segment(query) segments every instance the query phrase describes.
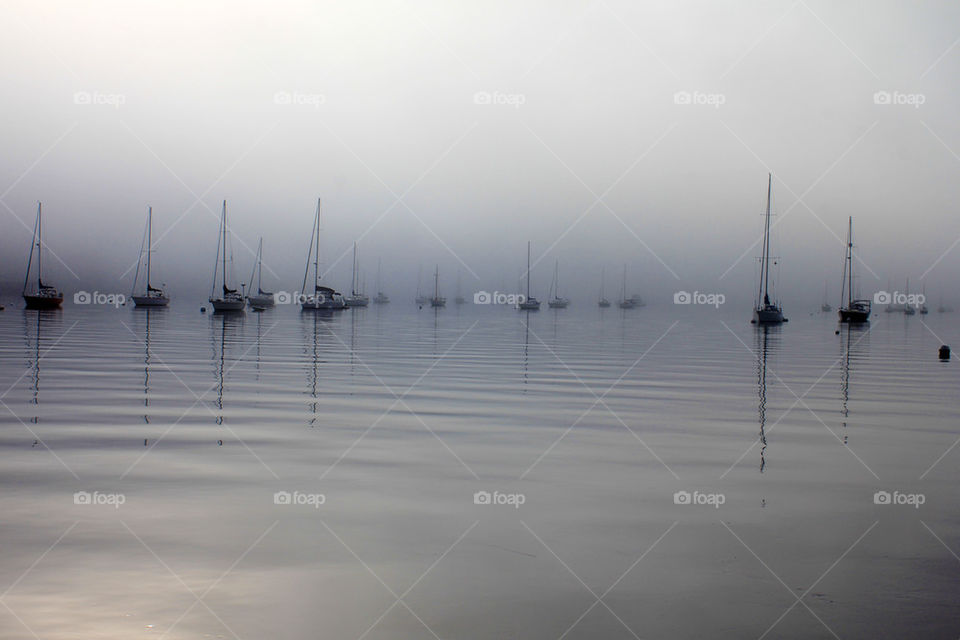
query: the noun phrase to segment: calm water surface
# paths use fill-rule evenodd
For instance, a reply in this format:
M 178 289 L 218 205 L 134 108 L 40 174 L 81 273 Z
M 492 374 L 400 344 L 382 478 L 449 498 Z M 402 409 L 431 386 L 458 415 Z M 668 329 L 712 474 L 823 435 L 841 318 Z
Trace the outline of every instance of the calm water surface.
M 234 317 L 203 314 L 187 302 L 166 310 L 78 307 L 40 314 L 9 306 L 0 315 L 0 546 L 0 638 L 371 638 L 957 638 L 960 633 L 960 523 L 958 508 L 960 413 L 958 364 L 936 359 L 939 344 L 960 345 L 955 314 L 907 317 L 879 312 L 870 328 L 836 331 L 835 316 L 794 313 L 789 324 L 764 332 L 747 323 L 748 310 L 577 308 L 526 314 L 507 308 L 467 305 L 434 311 L 399 302 L 325 317 L 286 307 Z

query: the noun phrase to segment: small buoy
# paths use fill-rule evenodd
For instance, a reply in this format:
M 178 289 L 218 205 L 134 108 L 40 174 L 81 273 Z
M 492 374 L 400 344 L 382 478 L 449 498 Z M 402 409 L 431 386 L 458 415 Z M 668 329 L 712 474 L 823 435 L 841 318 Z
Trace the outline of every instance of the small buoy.
M 224 445 L 223 444 L 223 440 L 221 439 L 222 440 L 218 440 L 219 447 L 220 446 Z
M 835 332 L 835 335 L 839 335 L 840 334 L 840 330 L 838 328 Z
M 148 439 L 144 439 L 144 446 L 147 446 L 148 442 Z
M 206 312 L 206 308 L 202 306 L 200 309 L 201 313 L 205 313 Z
M 949 360 L 950 356 L 950 347 L 947 345 L 942 345 L 939 349 L 938 353 L 941 360 Z

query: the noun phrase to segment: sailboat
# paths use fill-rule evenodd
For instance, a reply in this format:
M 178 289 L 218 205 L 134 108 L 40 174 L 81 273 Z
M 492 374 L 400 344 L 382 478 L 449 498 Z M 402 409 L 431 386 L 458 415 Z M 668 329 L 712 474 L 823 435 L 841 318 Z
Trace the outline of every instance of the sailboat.
M 634 297 L 627 297 L 626 292 L 626 286 L 627 268 L 625 264 L 623 274 L 623 278 L 621 290 L 621 297 L 618 306 L 622 309 L 633 309 L 637 306 Z
M 852 229 L 852 215 L 848 222 L 848 233 L 841 293 L 841 303 L 838 312 L 841 323 L 855 324 L 868 322 L 871 311 L 871 301 L 867 299 L 854 299 L 853 288 L 853 252 Z M 846 306 L 844 306 L 843 297 L 846 292 Z
M 353 249 L 353 263 L 351 287 L 351 295 L 343 297 L 347 307 L 365 307 L 369 305 L 369 297 L 360 291 L 362 288 L 359 284 L 357 272 L 358 267 L 357 258 L 357 244 L 355 241 Z
M 42 280 L 42 255 L 43 251 L 41 218 L 42 214 L 42 205 L 38 201 L 38 208 L 34 232 L 31 243 L 31 247 L 22 294 L 26 304 L 26 308 L 39 310 L 59 308 L 63 301 L 63 293 L 53 286 L 44 284 Z M 34 249 L 36 249 L 37 259 L 37 288 L 28 291 Z
M 611 306 L 610 301 L 606 298 L 604 294 L 605 274 L 605 269 L 602 268 L 601 275 L 601 283 L 599 296 L 598 301 L 598 306 L 601 308 L 607 308 Z
M 439 294 L 439 268 L 437 264 L 435 271 L 435 287 L 434 296 L 430 300 L 431 306 L 435 308 L 445 307 L 447 299 Z
M 423 295 L 421 290 L 422 272 L 422 264 L 418 268 L 418 274 L 416 294 L 415 301 L 417 305 L 421 305 L 425 304 L 429 302 L 429 298 Z
M 555 271 L 553 280 L 551 284 L 551 293 L 548 299 L 548 306 L 551 308 L 565 308 L 569 305 L 569 300 L 559 295 L 559 260 L 557 260 L 555 264 Z
M 332 288 L 320 284 L 321 278 L 319 267 L 320 239 L 321 211 L 321 201 L 319 197 L 317 206 L 303 282 L 301 288 L 301 306 L 303 311 L 330 311 L 346 309 L 346 305 L 343 296 Z M 311 293 L 307 294 L 307 280 L 311 265 L 311 258 L 313 258 L 313 273 Z
M 535 297 L 531 295 L 530 290 L 531 260 L 530 262 L 531 252 L 531 244 L 528 240 L 528 249 L 526 279 L 526 293 L 524 299 L 518 305 L 519 310 L 539 310 L 540 306 L 540 302 Z
M 229 288 L 227 284 L 227 236 L 226 201 L 223 202 L 218 245 L 217 258 L 209 302 L 213 305 L 214 311 L 225 312 L 242 311 L 245 303 L 243 296 L 234 289 Z M 221 281 L 222 291 L 220 297 L 215 298 L 218 271 L 222 275 Z M 232 267 L 232 251 L 230 261 Z
M 254 268 L 250 280 L 251 292 L 255 278 L 257 286 L 257 293 L 254 295 L 247 295 L 247 301 L 248 305 L 255 310 L 262 310 L 273 307 L 275 304 L 274 293 L 262 290 L 262 249 L 263 242 L 261 237 L 258 243 L 258 248 Z
M 466 300 L 462 295 L 461 290 L 461 273 L 458 269 L 457 276 L 457 281 L 455 303 L 458 305 L 464 304 Z
M 926 299 L 925 292 L 925 283 L 922 288 L 922 296 L 923 302 L 920 303 L 919 307 L 919 311 L 921 315 L 926 315 L 929 313 L 929 309 L 925 303 Z
M 832 311 L 832 307 L 828 302 L 828 287 L 827 282 L 825 282 L 824 291 L 823 301 L 821 305 L 821 312 L 828 313 Z
M 751 322 L 757 324 L 778 324 L 785 321 L 780 304 L 776 301 L 772 301 L 769 294 L 770 286 L 769 270 L 770 260 L 770 224 L 771 206 L 772 174 L 768 174 L 768 188 L 763 243 L 763 254 L 761 260 L 761 278 L 757 304 L 754 310 L 754 317 Z
M 915 315 L 917 310 L 915 306 L 911 305 L 909 302 L 909 278 L 906 279 L 905 296 L 904 295 L 905 302 L 903 308 L 903 313 L 910 316 Z
M 148 212 L 146 242 L 146 248 L 145 250 L 143 243 L 141 247 L 140 258 L 141 261 L 146 250 L 146 287 L 144 295 L 136 295 L 135 293 L 131 295 L 134 302 L 137 307 L 163 307 L 168 305 L 169 299 L 161 288 L 152 287 L 151 280 L 152 227 L 152 207 L 148 207 Z M 135 274 L 134 287 L 135 292 L 140 268 L 140 263 L 138 260 L 137 270 Z
M 374 304 L 385 304 L 390 302 L 389 297 L 383 293 L 382 287 L 381 276 L 381 261 L 382 260 L 378 259 L 377 280 L 377 293 L 373 300 Z

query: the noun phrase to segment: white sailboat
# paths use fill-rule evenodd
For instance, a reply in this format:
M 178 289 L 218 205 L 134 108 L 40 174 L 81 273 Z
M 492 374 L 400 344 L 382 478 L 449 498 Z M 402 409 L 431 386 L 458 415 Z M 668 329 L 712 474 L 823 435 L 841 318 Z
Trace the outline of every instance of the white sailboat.
M 42 205 L 38 201 L 38 208 L 34 232 L 31 243 L 31 249 L 22 293 L 27 309 L 45 310 L 59 308 L 63 301 L 63 293 L 53 286 L 44 284 L 42 280 L 42 256 L 43 252 L 42 233 Z M 36 250 L 37 260 L 37 289 L 28 289 L 34 250 Z
M 769 267 L 771 259 L 770 254 L 770 224 L 771 206 L 772 174 L 768 174 L 768 188 L 763 243 L 763 254 L 761 258 L 761 275 L 758 299 L 754 309 L 754 316 L 751 322 L 757 324 L 778 324 L 785 321 L 779 301 L 770 299 L 770 286 Z
M 569 299 L 560 296 L 559 287 L 559 261 L 557 258 L 555 265 L 555 271 L 551 286 L 551 290 L 548 299 L 548 304 L 549 308 L 566 308 L 569 303 Z
M 365 307 L 369 305 L 369 297 L 362 292 L 363 287 L 359 286 L 358 275 L 357 250 L 357 244 L 355 241 L 353 249 L 353 262 L 351 288 L 351 295 L 343 297 L 345 304 L 349 307 Z
M 223 202 L 218 242 L 217 258 L 209 301 L 213 306 L 215 312 L 230 312 L 243 311 L 245 302 L 242 295 L 235 289 L 228 288 L 227 259 L 228 247 L 227 236 L 228 230 L 226 214 L 226 201 Z M 221 291 L 219 297 L 215 297 L 218 274 L 220 275 Z M 232 251 L 229 260 L 232 269 Z
M 439 268 L 437 264 L 435 270 L 435 287 L 434 296 L 430 300 L 431 307 L 438 308 L 445 307 L 446 303 L 446 298 L 440 295 L 439 290 Z
M 151 279 L 152 230 L 152 207 L 148 207 L 147 227 L 145 241 L 146 245 L 142 244 L 133 286 L 134 292 L 131 296 L 136 307 L 163 307 L 168 305 L 169 300 L 162 288 L 156 288 L 152 286 Z M 144 254 L 146 252 L 146 288 L 143 295 L 136 295 L 136 287 L 139 276 L 140 267 Z
M 540 303 L 535 297 L 531 295 L 530 289 L 531 267 L 531 244 L 528 240 L 526 280 L 526 292 L 524 300 L 517 305 L 520 310 L 540 310 Z
M 262 257 L 263 241 L 261 236 L 258 243 L 258 247 L 254 269 L 251 275 L 250 281 L 251 291 L 252 292 L 254 280 L 256 280 L 257 288 L 257 294 L 252 294 L 247 296 L 247 302 L 250 307 L 256 310 L 262 310 L 273 307 L 275 304 L 274 293 L 262 290 Z
M 301 308 L 305 311 L 332 311 L 346 309 L 346 305 L 343 296 L 332 288 L 321 284 L 322 275 L 319 268 L 321 213 L 321 201 L 319 197 L 317 206 L 303 282 L 301 288 Z M 313 259 L 313 273 L 312 284 L 308 293 L 307 281 L 310 271 L 312 257 Z

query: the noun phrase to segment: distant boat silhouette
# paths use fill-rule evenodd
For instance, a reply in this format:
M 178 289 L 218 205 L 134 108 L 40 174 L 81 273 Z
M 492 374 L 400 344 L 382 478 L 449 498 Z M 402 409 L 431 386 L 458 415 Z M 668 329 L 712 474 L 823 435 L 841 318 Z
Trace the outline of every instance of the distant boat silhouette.
M 303 282 L 301 289 L 301 308 L 305 311 L 333 311 L 347 309 L 343 296 L 333 288 L 320 284 L 322 277 L 319 266 L 321 215 L 321 201 L 318 197 L 317 206 Z M 313 257 L 313 275 L 310 295 L 307 292 L 307 279 L 310 271 L 311 259 Z
M 152 207 L 148 207 L 146 242 L 145 247 L 142 242 L 140 256 L 134 281 L 134 292 L 136 289 L 136 285 L 139 275 L 140 265 L 140 261 L 143 257 L 144 251 L 146 252 L 146 288 L 143 295 L 140 296 L 133 294 L 131 296 L 136 306 L 141 307 L 164 307 L 169 304 L 169 300 L 162 288 L 156 288 L 152 286 L 151 279 L 151 267 L 152 263 L 151 259 L 152 249 Z
M 252 294 L 247 296 L 247 302 L 250 307 L 256 310 L 262 310 L 276 306 L 275 305 L 274 293 L 262 290 L 262 264 L 263 240 L 261 236 L 259 240 L 254 269 L 251 275 L 250 282 L 251 292 L 255 279 L 257 286 L 257 294 Z
M 869 299 L 854 299 L 853 288 L 853 251 L 852 228 L 852 215 L 848 221 L 848 232 L 841 293 L 841 303 L 838 312 L 841 323 L 855 324 L 868 322 L 872 304 Z M 843 296 L 846 292 L 846 306 L 844 306 Z
M 770 253 L 770 222 L 771 208 L 772 174 L 768 174 L 768 188 L 763 241 L 763 253 L 761 259 L 761 278 L 757 304 L 754 309 L 754 317 L 752 322 L 758 324 L 778 324 L 784 322 L 782 308 L 778 301 L 772 301 L 769 294 L 770 289 L 769 265 L 771 260 Z
M 531 267 L 531 244 L 528 240 L 527 262 L 526 281 L 526 293 L 523 301 L 518 304 L 518 309 L 530 311 L 531 310 L 540 310 L 540 303 L 535 297 L 531 295 L 530 287 Z
M 59 308 L 63 301 L 63 293 L 53 286 L 44 284 L 42 280 L 42 256 L 43 252 L 42 235 L 42 205 L 38 202 L 37 216 L 31 246 L 30 255 L 28 259 L 27 272 L 22 293 L 27 309 L 34 309 L 39 310 Z M 37 260 L 37 289 L 28 291 L 30 275 L 34 252 L 36 248 Z

